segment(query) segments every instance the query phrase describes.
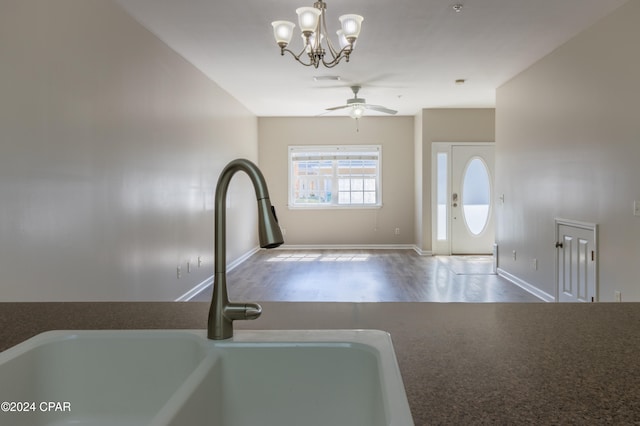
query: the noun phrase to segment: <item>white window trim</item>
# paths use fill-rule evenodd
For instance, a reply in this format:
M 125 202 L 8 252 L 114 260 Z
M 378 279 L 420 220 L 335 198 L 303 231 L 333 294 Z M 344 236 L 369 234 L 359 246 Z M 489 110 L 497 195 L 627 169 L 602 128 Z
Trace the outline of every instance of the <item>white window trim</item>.
M 288 197 L 288 208 L 292 210 L 312 210 L 341 209 L 379 209 L 383 206 L 382 201 L 382 145 L 297 145 L 288 147 L 288 157 L 287 161 L 288 173 L 288 181 L 287 185 Z M 335 202 L 331 204 L 293 204 L 293 189 L 292 184 L 293 180 L 292 153 L 317 152 L 319 151 L 329 153 L 334 152 L 338 153 L 343 152 L 366 152 L 377 151 L 378 161 L 376 185 L 376 204 L 353 204 L 341 205 L 337 203 L 338 196 L 336 192 Z

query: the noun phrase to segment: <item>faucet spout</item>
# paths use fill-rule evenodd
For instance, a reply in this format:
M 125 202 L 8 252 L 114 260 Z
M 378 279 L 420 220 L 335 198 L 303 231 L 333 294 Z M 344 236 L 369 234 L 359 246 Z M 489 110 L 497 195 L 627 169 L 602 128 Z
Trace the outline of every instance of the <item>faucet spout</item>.
M 283 237 L 270 201 L 266 182 L 262 174 L 256 165 L 247 159 L 237 159 L 230 162 L 223 170 L 218 180 L 215 195 L 214 230 L 214 277 L 212 301 L 209 312 L 208 323 L 208 338 L 216 340 L 227 339 L 233 336 L 233 321 L 259 318 L 262 311 L 260 305 L 253 303 L 233 303 L 229 301 L 226 282 L 226 196 L 229 184 L 234 174 L 238 171 L 244 171 L 250 178 L 255 190 L 258 206 L 259 238 L 261 248 L 276 248 L 284 242 Z

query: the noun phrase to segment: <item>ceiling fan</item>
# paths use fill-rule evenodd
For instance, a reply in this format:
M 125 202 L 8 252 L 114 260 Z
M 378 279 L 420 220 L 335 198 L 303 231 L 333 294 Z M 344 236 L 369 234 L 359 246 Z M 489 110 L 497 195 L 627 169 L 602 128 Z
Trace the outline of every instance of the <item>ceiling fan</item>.
M 347 108 L 351 108 L 349 115 L 353 118 L 357 119 L 363 116 L 364 113 L 367 109 L 389 114 L 396 114 L 397 111 L 379 105 L 367 104 L 365 98 L 358 98 L 358 93 L 361 88 L 359 85 L 355 85 L 350 87 L 353 92 L 354 97 L 346 100 L 346 104 L 344 105 L 328 108 L 325 110 L 332 111 Z

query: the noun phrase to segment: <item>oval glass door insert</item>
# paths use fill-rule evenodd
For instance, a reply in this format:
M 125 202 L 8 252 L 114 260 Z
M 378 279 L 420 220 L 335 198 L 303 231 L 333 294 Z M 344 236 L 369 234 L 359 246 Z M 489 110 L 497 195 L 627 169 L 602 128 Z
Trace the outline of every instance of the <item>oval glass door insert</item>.
M 464 220 L 470 232 L 474 235 L 479 235 L 488 224 L 491 194 L 491 188 L 488 169 L 485 164 L 481 159 L 476 157 L 469 162 L 464 174 L 462 192 L 462 203 Z

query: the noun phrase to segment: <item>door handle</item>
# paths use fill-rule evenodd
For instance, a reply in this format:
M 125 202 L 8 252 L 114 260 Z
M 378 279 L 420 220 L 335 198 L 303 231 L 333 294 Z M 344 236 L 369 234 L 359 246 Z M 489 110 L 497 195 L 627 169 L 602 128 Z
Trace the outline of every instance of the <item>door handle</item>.
M 563 248 L 563 243 L 561 242 L 556 242 L 555 247 L 558 248 Z

